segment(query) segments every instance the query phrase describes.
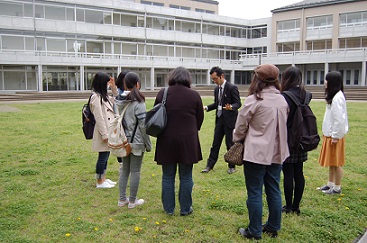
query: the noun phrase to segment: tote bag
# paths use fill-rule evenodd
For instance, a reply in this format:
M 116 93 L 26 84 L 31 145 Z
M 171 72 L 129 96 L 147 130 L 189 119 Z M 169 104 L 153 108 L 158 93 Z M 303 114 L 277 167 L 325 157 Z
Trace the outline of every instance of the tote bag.
M 146 113 L 145 123 L 146 131 L 147 134 L 154 137 L 158 137 L 162 132 L 165 128 L 167 123 L 167 118 L 166 107 L 165 107 L 168 88 L 167 86 L 164 91 L 163 99 L 162 102 L 154 106 L 151 110 Z

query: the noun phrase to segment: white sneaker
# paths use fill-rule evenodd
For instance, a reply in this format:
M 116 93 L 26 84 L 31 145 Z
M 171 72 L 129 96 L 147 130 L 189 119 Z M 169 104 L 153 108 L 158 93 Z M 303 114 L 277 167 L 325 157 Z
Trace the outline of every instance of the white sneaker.
M 103 183 L 99 184 L 97 182 L 96 188 L 112 188 L 116 185 L 112 185 L 105 181 Z
M 139 206 L 143 204 L 144 204 L 144 200 L 142 199 L 135 199 L 135 202 L 133 203 L 129 202 L 128 207 L 130 209 L 137 207 L 135 206 Z
M 116 182 L 115 182 L 109 179 L 104 180 L 106 181 L 110 184 L 112 185 L 116 185 L 118 183 Z
M 118 206 L 121 207 L 125 206 L 129 204 L 129 199 L 127 198 L 123 201 L 119 200 L 118 202 Z

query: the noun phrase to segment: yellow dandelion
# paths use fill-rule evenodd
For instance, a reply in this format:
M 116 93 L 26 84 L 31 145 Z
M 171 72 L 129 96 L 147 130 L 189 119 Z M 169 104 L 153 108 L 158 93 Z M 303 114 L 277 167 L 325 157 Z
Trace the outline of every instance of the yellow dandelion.
M 95 227 L 94 230 L 97 231 L 98 231 L 98 227 Z
M 186 229 L 185 232 L 187 233 L 191 230 Z
M 212 204 L 215 204 L 215 202 L 212 202 Z
M 153 234 L 153 238 L 156 238 L 158 236 L 154 235 Z
M 78 216 L 77 220 L 81 220 L 80 216 L 79 218 Z
M 345 196 L 345 194 L 340 194 L 341 197 Z
M 111 218 L 108 220 L 111 222 L 114 220 Z
M 340 202 L 341 200 L 341 198 L 336 199 Z
M 304 176 L 305 179 L 308 179 L 308 176 Z
M 349 207 L 345 207 L 346 211 L 347 210 L 351 209 Z
M 363 189 L 359 188 L 358 187 L 358 191 L 361 191 Z
M 138 225 L 137 227 L 136 225 L 134 229 L 136 233 L 138 233 L 140 229 L 139 229 Z
M 161 224 L 159 222 L 155 222 L 156 226 L 157 225 Z
M 155 177 L 155 174 L 152 174 L 152 177 Z
M 166 220 L 162 220 L 162 223 L 166 223 Z
M 148 218 L 143 218 L 143 220 L 146 220 Z
M 70 233 L 66 233 L 65 236 L 68 237 L 72 235 Z

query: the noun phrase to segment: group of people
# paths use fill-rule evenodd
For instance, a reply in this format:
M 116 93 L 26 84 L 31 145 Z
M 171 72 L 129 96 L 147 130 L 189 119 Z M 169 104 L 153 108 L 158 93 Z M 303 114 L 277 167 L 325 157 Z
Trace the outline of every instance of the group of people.
M 287 133 L 297 106 L 288 96 L 282 95 L 282 91 L 290 91 L 302 104 L 306 96 L 306 92 L 302 82 L 302 73 L 296 66 L 287 68 L 279 80 L 279 69 L 270 63 L 257 66 L 254 70 L 248 96 L 242 106 L 237 86 L 225 80 L 223 69 L 214 66 L 210 71 L 210 79 L 217 85 L 214 91 L 214 102 L 204 107 L 199 93 L 191 88 L 192 76 L 185 67 L 178 67 L 169 73 L 166 106 L 168 121 L 165 129 L 157 138 L 154 160 L 162 167 L 162 189 L 161 198 L 164 212 L 173 216 L 175 209 L 175 180 L 177 169 L 180 182 L 178 196 L 180 207 L 180 215 L 185 216 L 193 212 L 192 190 L 194 185 L 192 175 L 193 165 L 203 159 L 198 135 L 204 119 L 204 111 L 216 110 L 214 137 L 206 166 L 201 173 L 211 173 L 218 159 L 221 144 L 224 137 L 227 150 L 236 142 L 242 142 L 244 146 L 244 174 L 247 191 L 247 204 L 249 219 L 248 228 L 239 228 L 239 233 L 249 239 L 260 239 L 263 232 L 276 238 L 281 225 L 281 212 L 300 214 L 300 205 L 305 185 L 303 170 L 303 162 L 307 160 L 307 152 L 291 150 L 287 140 Z M 113 78 L 101 72 L 95 75 L 92 84 L 91 109 L 96 119 L 96 124 L 92 144 L 93 151 L 99 152 L 96 169 L 97 188 L 112 188 L 118 183 L 106 178 L 107 161 L 109 156 L 107 132 L 109 124 L 128 104 L 123 120 L 124 131 L 132 148 L 132 153 L 126 157 L 117 159 L 120 163 L 119 190 L 120 195 L 118 205 L 133 208 L 143 204 L 145 200 L 137 198 L 140 179 L 140 174 L 144 153 L 151 151 L 152 145 L 149 137 L 146 133 L 144 123 L 146 111 L 145 98 L 140 91 L 140 78 L 135 72 L 121 72 L 115 83 Z M 342 167 L 345 162 L 345 135 L 348 131 L 348 120 L 345 97 L 343 91 L 343 80 L 340 72 L 332 71 L 325 76 L 325 91 L 326 109 L 322 126 L 323 139 L 319 159 L 320 166 L 330 167 L 328 183 L 318 189 L 327 194 L 341 194 Z M 265 224 L 262 223 L 262 194 L 264 186 L 268 208 L 268 218 Z M 282 207 L 282 201 L 280 187 L 280 176 L 282 169 L 284 176 L 284 192 L 286 204 Z M 160 103 L 163 98 L 164 88 L 157 95 L 154 104 Z M 228 175 L 236 172 L 235 165 L 228 164 Z M 130 177 L 130 196 L 126 196 L 127 182 Z M 110 86 L 114 97 L 109 97 L 106 92 Z

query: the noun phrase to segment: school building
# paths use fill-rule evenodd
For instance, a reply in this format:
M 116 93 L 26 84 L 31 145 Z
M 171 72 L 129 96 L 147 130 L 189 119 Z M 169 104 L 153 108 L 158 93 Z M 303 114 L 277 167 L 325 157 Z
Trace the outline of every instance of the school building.
M 219 2 L 210 0 L 157 0 L 152 1 L 130 0 L 0 0 L 0 93 L 23 91 L 89 91 L 93 75 L 100 70 L 115 76 L 122 70 L 130 70 L 138 73 L 142 80 L 142 90 L 152 90 L 164 87 L 168 72 L 180 65 L 189 69 L 193 76 L 195 86 L 211 85 L 209 70 L 214 66 L 220 66 L 225 72 L 226 79 L 238 85 L 250 83 L 252 69 L 259 64 L 270 63 L 277 65 L 281 71 L 291 65 L 299 66 L 303 72 L 304 83 L 309 86 L 319 86 L 323 84 L 325 73 L 331 70 L 337 70 L 343 73 L 346 86 L 366 86 L 367 40 L 367 1 L 349 0 L 307 0 L 272 10 L 272 17 L 252 20 L 235 18 L 218 15 Z

